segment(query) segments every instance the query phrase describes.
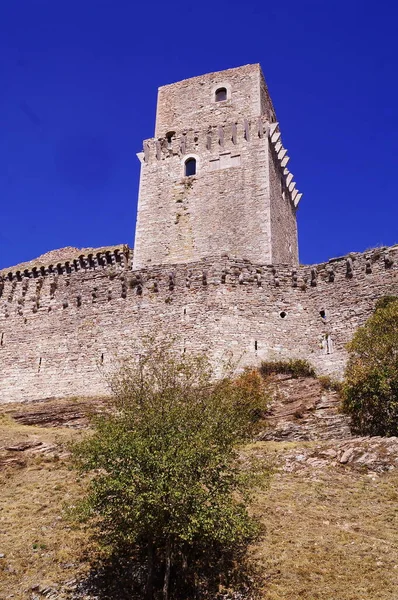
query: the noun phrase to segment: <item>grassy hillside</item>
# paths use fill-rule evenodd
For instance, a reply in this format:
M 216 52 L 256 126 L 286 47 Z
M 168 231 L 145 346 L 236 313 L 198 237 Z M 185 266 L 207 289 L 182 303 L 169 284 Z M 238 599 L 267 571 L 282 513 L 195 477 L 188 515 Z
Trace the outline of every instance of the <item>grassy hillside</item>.
M 398 474 L 395 469 L 387 470 L 390 460 L 393 465 L 392 446 L 379 443 L 369 448 L 364 439 L 351 442 L 359 448 L 357 455 L 374 457 L 373 462 L 341 458 L 347 448 L 332 440 L 283 442 L 269 441 L 257 442 L 246 448 L 246 452 L 268 457 L 275 469 L 269 489 L 257 496 L 253 509 L 265 525 L 265 537 L 251 550 L 264 578 L 262 600 L 396 600 L 398 579 Z M 69 467 L 67 441 L 88 433 L 83 426 L 87 403 L 70 402 L 5 407 L 0 422 L 0 553 L 0 599 L 77 598 L 85 597 L 73 591 L 76 581 L 83 580 L 90 567 L 90 559 L 96 552 L 83 528 L 74 526 L 65 518 L 64 507 L 77 499 L 84 489 L 84 484 Z M 74 417 L 63 423 L 56 413 L 69 411 Z
M 69 467 L 64 445 L 74 437 L 80 436 L 82 432 L 71 429 L 34 427 L 16 424 L 8 415 L 3 415 L 0 421 L 1 448 L 0 453 L 0 551 L 3 556 L 0 560 L 0 599 L 12 598 L 19 599 L 31 598 L 32 589 L 39 584 L 44 588 L 65 582 L 84 569 L 84 561 L 80 562 L 87 544 L 84 530 L 72 528 L 64 518 L 64 504 L 72 504 L 82 492 L 83 486 Z M 17 450 L 8 450 L 4 448 L 20 448 Z

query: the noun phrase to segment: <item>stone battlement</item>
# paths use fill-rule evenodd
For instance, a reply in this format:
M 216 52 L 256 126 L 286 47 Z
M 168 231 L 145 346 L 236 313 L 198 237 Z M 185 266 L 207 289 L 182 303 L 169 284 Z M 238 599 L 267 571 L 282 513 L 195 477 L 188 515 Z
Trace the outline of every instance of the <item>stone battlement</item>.
M 285 187 L 296 208 L 302 196 L 297 189 L 292 175 L 287 167 L 290 158 L 282 143 L 281 134 L 279 123 L 270 123 L 263 115 L 254 119 L 245 119 L 240 122 L 236 122 L 209 127 L 199 131 L 191 129 L 185 131 L 178 135 L 171 131 L 168 137 L 147 139 L 143 143 L 143 151 L 138 154 L 139 159 L 146 164 L 150 164 L 165 160 L 176 155 L 181 158 L 203 152 L 209 155 L 215 154 L 217 157 L 211 161 L 211 170 L 229 167 L 231 162 L 227 160 L 226 154 L 228 150 L 235 153 L 241 143 L 246 144 L 265 137 L 269 139 L 273 152 L 275 162 L 285 183 Z M 225 158 L 220 160 L 217 156 L 220 154 Z
M 345 360 L 345 346 L 358 326 L 371 314 L 378 297 L 389 294 L 398 294 L 398 246 L 351 254 L 318 265 L 294 267 L 287 265 L 261 265 L 230 257 L 210 257 L 193 263 L 145 268 L 133 271 L 129 262 L 102 263 L 101 267 L 87 261 L 82 269 L 36 277 L 7 278 L 3 281 L 0 302 L 0 401 L 7 401 L 106 393 L 106 384 L 98 367 L 112 363 L 115 357 L 137 352 L 146 336 L 169 335 L 176 338 L 181 350 L 205 351 L 216 364 L 228 353 L 242 364 L 255 364 L 264 359 L 300 357 L 308 359 L 321 372 L 340 376 Z
M 0 272 L 0 291 L 6 280 L 13 281 L 21 281 L 25 279 L 45 277 L 53 275 L 68 275 L 74 272 L 85 271 L 92 269 L 107 267 L 111 265 L 120 265 L 124 267 L 128 266 L 131 262 L 133 251 L 126 244 L 119 247 L 114 247 L 111 249 L 93 249 L 93 251 L 86 254 L 76 254 L 76 258 L 72 258 L 69 260 L 51 263 L 38 259 L 29 262 L 21 266 L 2 270 Z
M 209 257 L 193 263 L 144 268 L 139 270 L 132 270 L 129 248 L 125 246 L 108 253 L 93 253 L 85 257 L 81 256 L 73 262 L 15 272 L 10 271 L 5 278 L 0 278 L 0 317 L 9 318 L 13 313 L 22 317 L 34 313 L 57 309 L 63 310 L 89 303 L 106 304 L 111 311 L 110 302 L 119 298 L 139 303 L 142 296 L 166 295 L 166 301 L 172 303 L 174 295 L 184 293 L 188 302 L 190 293 L 195 294 L 198 289 L 211 291 L 215 286 L 227 287 L 251 286 L 269 294 L 275 287 L 280 292 L 294 290 L 298 300 L 304 298 L 309 288 L 317 288 L 325 292 L 325 303 L 329 293 L 333 294 L 333 286 L 341 286 L 353 280 L 363 283 L 374 278 L 379 278 L 387 271 L 392 283 L 398 279 L 398 246 L 378 248 L 362 253 L 352 253 L 346 256 L 332 259 L 325 263 L 293 268 L 287 265 L 265 265 L 253 264 L 249 260 L 224 257 Z

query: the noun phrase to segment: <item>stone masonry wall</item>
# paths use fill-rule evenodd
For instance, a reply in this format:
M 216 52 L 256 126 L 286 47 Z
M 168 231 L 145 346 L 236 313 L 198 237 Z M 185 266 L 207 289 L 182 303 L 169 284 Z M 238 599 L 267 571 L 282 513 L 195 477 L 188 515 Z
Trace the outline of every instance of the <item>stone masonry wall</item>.
M 135 267 L 140 268 L 147 265 L 183 263 L 226 252 L 232 255 L 243 256 L 256 261 L 271 261 L 268 170 L 268 138 L 263 134 L 259 138 L 257 122 L 247 123 L 247 131 L 243 122 L 199 132 L 189 131 L 182 137 L 177 137 L 159 147 L 159 142 L 150 139 L 143 144 L 148 155 L 142 164 L 134 259 Z M 197 158 L 197 175 L 189 177 L 184 177 L 184 159 L 191 155 Z
M 135 243 L 134 268 L 141 268 L 148 265 L 183 263 L 225 253 L 234 256 L 242 256 L 254 262 L 298 264 L 296 209 L 300 196 L 284 164 L 288 159 L 282 144 L 278 123 L 270 125 L 264 116 L 197 131 L 191 130 L 168 139 L 144 141 L 144 151 L 140 156 L 142 162 Z M 196 176 L 184 177 L 184 161 L 191 156 L 197 160 Z M 282 195 L 281 181 L 285 181 Z
M 294 265 L 298 263 L 298 237 L 297 232 L 296 209 L 292 201 L 291 195 L 288 188 L 284 174 L 284 169 L 282 169 L 273 145 L 269 144 L 268 170 L 270 215 L 271 233 L 271 250 L 272 262 L 275 264 L 292 264 Z
M 398 294 L 398 246 L 388 249 L 378 249 L 366 254 L 355 254 L 310 267 L 269 266 L 222 257 L 166 267 L 153 267 L 136 271 L 131 269 L 131 257 L 125 248 L 97 256 L 81 257 L 71 263 L 7 273 L 0 284 L 0 402 L 7 402 L 69 396 L 89 396 L 108 393 L 101 367 L 108 367 L 116 357 L 137 352 L 145 335 L 173 335 L 180 350 L 192 351 L 205 350 L 217 366 L 230 352 L 242 365 L 256 364 L 263 359 L 302 357 L 314 364 L 319 372 L 341 375 L 346 358 L 344 347 L 356 329 L 371 313 L 378 297 L 387 294 Z
M 275 121 L 275 114 L 259 63 L 244 66 L 191 78 L 159 88 L 155 134 L 155 138 L 164 138 L 169 131 L 179 132 L 188 129 L 203 129 L 204 125 L 209 126 L 216 126 L 250 117 L 263 115 L 271 122 Z M 230 93 L 226 102 L 214 103 L 214 96 L 216 88 L 226 87 Z

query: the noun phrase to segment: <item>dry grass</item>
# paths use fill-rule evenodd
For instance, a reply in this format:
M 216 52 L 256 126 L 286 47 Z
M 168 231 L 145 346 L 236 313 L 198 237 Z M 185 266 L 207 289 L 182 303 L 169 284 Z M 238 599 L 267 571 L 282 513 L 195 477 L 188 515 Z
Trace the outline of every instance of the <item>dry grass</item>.
M 0 502 L 1 551 L 5 556 L 0 561 L 0 598 L 24 599 L 30 597 L 27 591 L 37 584 L 44 586 L 66 581 L 71 578 L 85 566 L 79 564 L 80 553 L 86 546 L 84 531 L 78 528 L 73 528 L 63 518 L 63 503 L 73 503 L 80 493 L 81 487 L 75 476 L 62 461 L 35 458 L 24 469 L 16 469 L 4 473 L 0 480 L 2 491 Z
M 64 504 L 72 504 L 81 495 L 84 485 L 70 469 L 67 458 L 61 459 L 57 455 L 33 455 L 28 452 L 16 452 L 12 453 L 1 450 L 0 457 L 16 455 L 20 464 L 0 470 L 0 553 L 5 555 L 0 560 L 0 598 L 18 600 L 32 597 L 28 590 L 38 584 L 44 586 L 64 582 L 72 578 L 85 567 L 84 563 L 79 564 L 79 559 L 87 547 L 87 537 L 82 528 L 73 527 L 64 518 Z M 0 417 L 0 438 L 2 447 L 27 441 L 40 440 L 47 444 L 57 444 L 62 456 L 67 442 L 82 433 L 68 429 L 51 429 L 16 425 L 7 414 Z
M 292 474 L 285 473 L 275 475 L 268 491 L 257 498 L 255 509 L 261 517 L 266 529 L 264 540 L 254 550 L 254 554 L 266 579 L 262 600 L 396 600 L 398 580 L 398 475 L 391 473 L 377 476 L 355 473 L 350 468 L 335 469 L 318 473 L 313 477 L 307 472 Z
M 398 580 L 398 474 L 392 472 L 381 475 L 360 473 L 347 466 L 313 470 L 308 468 L 299 473 L 275 472 L 268 489 L 257 496 L 254 509 L 265 525 L 264 539 L 252 550 L 265 581 L 261 600 L 396 600 Z M 5 555 L 0 560 L 0 598 L 17 600 L 31 597 L 30 587 L 38 585 L 62 584 L 84 572 L 88 567 L 87 553 L 90 549 L 87 533 L 82 528 L 74 526 L 65 519 L 64 506 L 75 502 L 84 489 L 84 484 L 69 467 L 67 457 L 38 456 L 27 455 L 22 466 L 0 471 L 0 552 Z M 45 428 L 16 425 L 8 416 L 0 419 L 0 438 L 2 446 L 33 438 L 60 445 L 60 454 L 70 438 L 82 435 L 81 431 L 63 428 Z M 266 453 L 276 465 L 286 451 L 314 443 L 286 442 L 261 442 L 247 447 L 246 451 L 260 456 Z

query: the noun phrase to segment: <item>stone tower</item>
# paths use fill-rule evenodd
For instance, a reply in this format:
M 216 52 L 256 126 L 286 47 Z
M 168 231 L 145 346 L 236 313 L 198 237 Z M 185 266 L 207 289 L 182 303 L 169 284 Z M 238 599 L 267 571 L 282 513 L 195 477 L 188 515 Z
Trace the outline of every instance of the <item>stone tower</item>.
M 139 153 L 141 173 L 134 255 L 134 269 L 152 265 L 189 262 L 225 254 L 264 264 L 298 264 L 296 209 L 301 196 L 296 189 L 293 177 L 286 166 L 289 159 L 282 145 L 279 128 L 260 65 L 254 64 L 199 76 L 159 88 L 157 108 L 155 138 L 145 140 L 143 152 Z

